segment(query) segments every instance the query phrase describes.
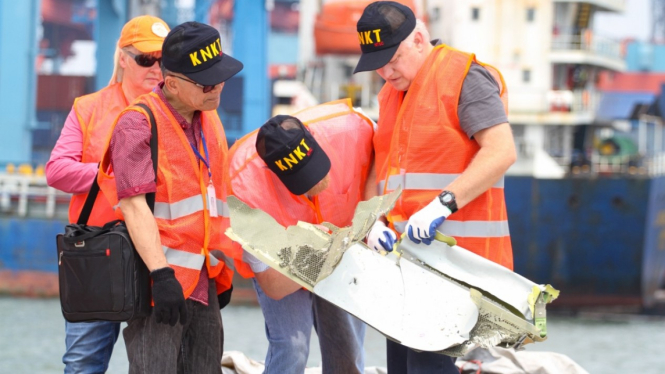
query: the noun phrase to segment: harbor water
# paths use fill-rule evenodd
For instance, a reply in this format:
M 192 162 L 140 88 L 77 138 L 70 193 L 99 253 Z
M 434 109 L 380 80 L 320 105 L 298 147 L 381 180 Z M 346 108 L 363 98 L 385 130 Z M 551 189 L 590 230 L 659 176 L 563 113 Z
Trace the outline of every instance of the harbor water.
M 662 351 L 665 344 L 665 318 L 659 317 L 602 315 L 598 314 L 583 314 L 573 317 L 552 316 L 548 318 L 548 341 L 541 343 L 528 345 L 526 350 L 558 352 L 567 355 L 591 373 L 605 374 L 622 373 L 634 374 L 663 373 L 665 369 L 665 356 Z M 0 373 L 24 374 L 54 374 L 63 372 L 62 355 L 64 351 L 64 323 L 58 299 L 37 299 L 2 297 L 0 301 Z M 261 311 L 258 307 L 232 305 L 222 310 L 225 332 L 225 350 L 241 351 L 251 358 L 262 361 L 267 348 Z M 385 338 L 375 331 L 368 328 L 365 346 L 367 366 L 386 367 Z M 121 334 L 114 351 L 108 373 L 114 374 L 127 373 L 128 367 L 124 344 Z M 313 333 L 308 366 L 320 366 L 320 356 L 315 333 Z

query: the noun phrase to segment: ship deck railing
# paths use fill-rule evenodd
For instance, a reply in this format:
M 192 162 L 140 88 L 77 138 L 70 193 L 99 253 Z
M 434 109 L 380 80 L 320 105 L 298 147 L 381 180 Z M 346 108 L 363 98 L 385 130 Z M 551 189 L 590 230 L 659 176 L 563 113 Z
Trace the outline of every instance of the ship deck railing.
M 639 175 L 653 177 L 665 175 L 665 153 L 660 153 L 646 156 L 632 154 L 628 155 L 618 155 L 604 156 L 597 154 L 592 154 L 589 166 L 581 165 L 572 165 L 570 172 L 573 174 L 585 173 L 602 174 L 614 174 L 618 175 L 622 174 Z
M 552 35 L 552 42 L 551 46 L 553 51 L 565 51 L 569 50 L 574 51 L 583 51 L 615 59 L 621 59 L 621 44 L 615 40 L 597 35 L 593 34 L 590 30 L 584 30 L 579 34 L 564 34 Z
M 0 216 L 30 217 L 34 218 L 67 219 L 68 205 L 72 195 L 48 186 L 45 176 L 12 174 L 0 173 Z
M 657 155 L 650 157 L 646 160 L 647 169 L 649 176 L 658 176 L 665 175 L 665 152 Z

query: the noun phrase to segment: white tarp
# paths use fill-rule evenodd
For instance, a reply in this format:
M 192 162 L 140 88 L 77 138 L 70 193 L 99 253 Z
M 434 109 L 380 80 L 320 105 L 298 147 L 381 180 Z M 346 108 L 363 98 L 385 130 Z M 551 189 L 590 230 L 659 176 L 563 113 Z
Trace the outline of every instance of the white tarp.
M 462 373 L 501 374 L 590 374 L 566 355 L 552 352 L 540 352 L 518 351 L 493 347 L 486 349 L 476 348 L 463 357 L 456 360 L 456 367 L 463 369 Z M 262 374 L 264 369 L 264 363 L 252 359 L 238 351 L 224 352 L 222 360 L 222 374 Z M 380 367 L 367 367 L 363 374 L 387 374 L 386 368 Z M 322 367 L 314 367 L 305 369 L 305 374 L 322 374 Z
M 224 352 L 222 360 L 222 374 L 262 374 L 264 370 L 264 363 L 256 361 L 248 357 L 243 353 L 238 351 L 227 351 L 229 352 Z M 366 367 L 364 373 L 365 374 L 387 374 L 387 370 L 385 368 L 371 367 Z M 322 374 L 322 367 L 314 367 L 312 368 L 306 368 L 304 374 Z
M 465 357 L 457 360 L 456 365 L 465 370 L 461 373 L 504 374 L 590 374 L 567 356 L 562 354 L 551 352 L 543 352 L 515 351 L 511 349 L 505 349 L 493 347 L 488 349 L 477 348 L 468 353 Z

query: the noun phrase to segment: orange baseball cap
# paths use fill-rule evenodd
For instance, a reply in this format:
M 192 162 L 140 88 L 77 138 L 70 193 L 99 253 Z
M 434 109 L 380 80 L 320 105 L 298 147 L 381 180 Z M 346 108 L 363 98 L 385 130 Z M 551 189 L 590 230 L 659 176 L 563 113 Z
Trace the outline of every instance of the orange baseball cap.
M 159 18 L 148 15 L 134 17 L 123 26 L 117 47 L 122 48 L 132 45 L 141 52 L 146 53 L 161 51 L 164 39 L 170 30 L 167 24 Z

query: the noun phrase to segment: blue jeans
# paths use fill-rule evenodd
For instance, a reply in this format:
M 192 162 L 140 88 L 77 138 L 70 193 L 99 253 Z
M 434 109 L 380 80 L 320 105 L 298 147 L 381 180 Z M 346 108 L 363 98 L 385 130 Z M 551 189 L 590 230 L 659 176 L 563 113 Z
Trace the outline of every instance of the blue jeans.
M 65 373 L 89 374 L 98 373 L 105 373 L 108 367 L 113 348 L 119 334 L 120 323 L 116 322 L 78 322 L 76 323 L 66 322 L 66 351 L 62 359 L 65 366 Z
M 460 372 L 455 365 L 456 358 L 432 352 L 419 352 L 395 342 L 387 339 L 387 369 L 389 374 L 459 374 Z
M 267 297 L 254 279 L 254 284 L 265 320 L 265 328 L 269 346 L 265 361 L 265 374 L 299 374 L 304 372 L 308 358 L 311 332 L 313 326 L 319 338 L 322 360 L 322 370 L 324 374 L 346 373 L 344 374 L 364 373 L 364 351 L 363 347 L 366 325 L 361 321 L 339 308 L 304 289 L 299 290 L 278 301 Z

